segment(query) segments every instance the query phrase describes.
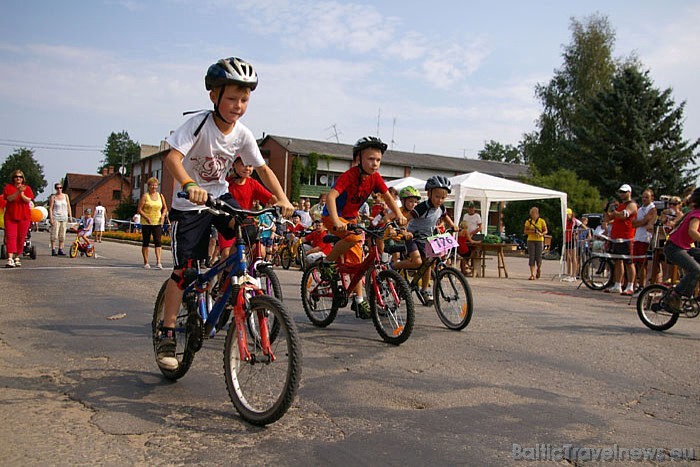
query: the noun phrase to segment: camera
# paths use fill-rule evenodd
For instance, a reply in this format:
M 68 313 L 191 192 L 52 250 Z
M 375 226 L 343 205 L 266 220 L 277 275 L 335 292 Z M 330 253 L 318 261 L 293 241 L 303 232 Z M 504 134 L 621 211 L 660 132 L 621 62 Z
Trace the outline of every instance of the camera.
M 662 195 L 659 200 L 657 200 L 653 201 L 654 206 L 659 213 L 664 210 L 666 210 L 669 206 L 669 201 L 671 197 L 672 196 L 666 195 Z

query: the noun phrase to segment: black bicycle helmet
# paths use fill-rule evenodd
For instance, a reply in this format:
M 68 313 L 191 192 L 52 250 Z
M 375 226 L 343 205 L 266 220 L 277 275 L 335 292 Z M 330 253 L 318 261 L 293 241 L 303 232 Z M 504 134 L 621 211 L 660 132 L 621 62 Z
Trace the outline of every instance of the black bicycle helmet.
M 378 137 L 370 136 L 366 136 L 358 140 L 353 147 L 353 160 L 356 160 L 361 151 L 367 148 L 375 148 L 379 149 L 383 155 L 387 148 L 387 144 L 381 141 Z
M 451 184 L 450 180 L 446 177 L 441 175 L 437 175 L 435 176 L 431 176 L 427 181 L 425 185 L 426 192 L 436 188 L 441 188 L 447 190 L 448 194 L 451 193 Z
M 233 57 L 229 57 L 218 61 L 217 63 L 211 65 L 208 70 L 205 79 L 205 84 L 206 90 L 211 90 L 225 85 L 234 84 L 250 88 L 252 91 L 256 89 L 258 82 L 258 77 L 256 72 L 251 64 L 239 58 Z

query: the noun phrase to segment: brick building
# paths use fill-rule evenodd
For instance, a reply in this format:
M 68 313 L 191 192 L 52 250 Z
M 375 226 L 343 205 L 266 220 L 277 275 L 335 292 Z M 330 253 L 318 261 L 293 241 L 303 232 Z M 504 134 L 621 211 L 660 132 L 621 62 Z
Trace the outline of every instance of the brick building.
M 74 217 L 81 217 L 87 208 L 94 209 L 99 200 L 106 209 L 106 218 L 111 219 L 122 198 L 127 199 L 131 198 L 131 184 L 129 178 L 125 177 L 114 171 L 113 167 L 104 168 L 101 175 L 94 175 L 67 173 L 64 180 L 64 192 L 70 197 L 72 210 Z

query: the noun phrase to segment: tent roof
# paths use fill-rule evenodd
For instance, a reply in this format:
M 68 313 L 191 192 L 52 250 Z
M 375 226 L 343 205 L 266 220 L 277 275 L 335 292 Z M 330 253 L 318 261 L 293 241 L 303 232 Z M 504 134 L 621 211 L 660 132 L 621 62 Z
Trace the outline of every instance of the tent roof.
M 393 180 L 386 182 L 387 187 L 393 187 L 399 191 L 404 188 L 408 186 L 412 186 L 420 191 L 424 191 L 426 181 L 421 179 L 409 176 L 404 178 Z
M 479 200 L 486 199 L 494 201 L 531 200 L 536 199 L 557 198 L 561 198 L 565 193 L 522 183 L 477 172 L 472 172 L 450 178 L 456 196 L 464 200 Z

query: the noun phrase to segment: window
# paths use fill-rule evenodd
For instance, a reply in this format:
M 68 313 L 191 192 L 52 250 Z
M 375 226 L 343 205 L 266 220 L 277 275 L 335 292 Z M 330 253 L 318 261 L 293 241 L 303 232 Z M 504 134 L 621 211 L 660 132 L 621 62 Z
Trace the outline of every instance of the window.
M 113 190 L 112 195 L 112 199 L 115 200 L 121 200 L 121 190 Z

